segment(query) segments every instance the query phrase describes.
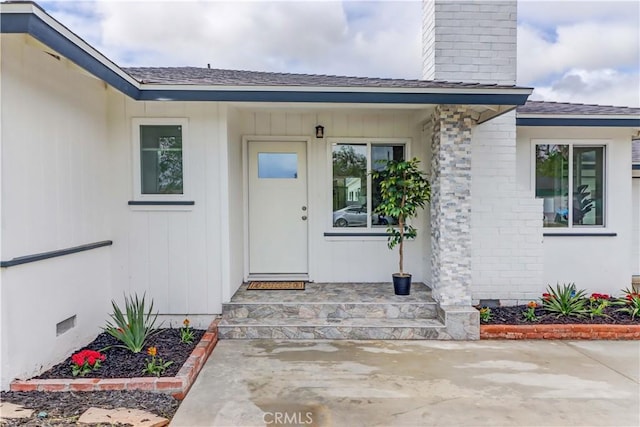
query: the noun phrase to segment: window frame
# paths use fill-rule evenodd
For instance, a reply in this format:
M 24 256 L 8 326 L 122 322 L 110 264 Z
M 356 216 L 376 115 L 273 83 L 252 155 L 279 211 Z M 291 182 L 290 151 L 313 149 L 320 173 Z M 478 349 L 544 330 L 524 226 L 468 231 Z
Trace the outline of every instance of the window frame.
M 536 146 L 541 145 L 567 145 L 569 149 L 568 172 L 568 194 L 573 194 L 574 186 L 574 180 L 573 176 L 574 168 L 574 148 L 588 148 L 603 147 L 603 193 L 602 200 L 603 204 L 601 225 L 577 224 L 573 224 L 573 197 L 568 198 L 568 214 L 567 227 L 543 227 L 544 234 L 561 234 L 569 232 L 581 233 L 587 230 L 606 230 L 608 227 L 608 211 L 610 203 L 609 198 L 608 183 L 610 179 L 609 173 L 610 169 L 609 161 L 610 146 L 611 140 L 595 139 L 531 139 L 531 163 L 530 181 L 533 194 L 536 199 L 545 200 L 536 196 L 536 160 Z
M 367 235 L 374 233 L 386 234 L 386 226 L 380 226 L 373 227 L 371 218 L 372 204 L 372 179 L 370 174 L 371 168 L 372 151 L 371 147 L 377 145 L 402 145 L 404 148 L 404 156 L 406 160 L 411 158 L 411 138 L 382 138 L 348 137 L 343 138 L 337 137 L 327 138 L 327 167 L 328 173 L 327 196 L 328 206 L 332 206 L 333 182 L 333 148 L 334 144 L 353 144 L 366 145 L 367 166 L 366 170 L 367 200 L 367 222 L 366 227 L 336 227 L 333 223 L 333 211 L 329 208 L 326 217 L 328 231 L 333 235 L 344 234 L 349 236 L 358 234 Z
M 188 127 L 189 122 L 187 118 L 133 118 L 131 127 L 132 131 L 132 169 L 133 191 L 133 200 L 141 202 L 180 202 L 190 200 L 189 196 L 191 191 L 189 176 L 188 152 L 189 148 Z M 142 194 L 141 145 L 141 137 L 140 139 L 141 126 L 155 126 L 181 126 L 182 138 L 182 178 L 183 190 L 182 194 Z

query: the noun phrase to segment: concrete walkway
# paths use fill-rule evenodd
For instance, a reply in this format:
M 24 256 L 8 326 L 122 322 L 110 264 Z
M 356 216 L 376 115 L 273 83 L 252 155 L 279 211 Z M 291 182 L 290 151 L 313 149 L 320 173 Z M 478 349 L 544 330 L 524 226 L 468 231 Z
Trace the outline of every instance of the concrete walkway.
M 342 426 L 640 426 L 640 342 L 634 341 L 486 341 L 464 342 L 427 341 L 307 341 L 222 340 L 217 346 L 172 421 L 171 426 L 254 426 L 277 425 Z

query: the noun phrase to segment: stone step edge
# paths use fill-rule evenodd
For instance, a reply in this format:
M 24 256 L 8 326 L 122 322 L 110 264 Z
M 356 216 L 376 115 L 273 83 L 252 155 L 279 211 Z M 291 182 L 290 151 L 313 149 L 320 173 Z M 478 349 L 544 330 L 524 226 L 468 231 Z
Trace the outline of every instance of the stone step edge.
M 295 305 L 436 305 L 439 303 L 435 300 L 427 301 L 357 301 L 347 302 L 343 301 L 297 301 L 293 302 L 291 301 L 287 302 L 267 301 L 232 301 L 221 304 L 224 308 L 226 306 L 247 305 L 288 305 L 286 306 Z
M 341 318 L 341 322 L 327 322 L 320 318 L 264 318 L 260 319 L 254 318 L 222 318 L 218 326 L 219 329 L 239 327 L 341 327 L 364 328 L 418 328 L 441 327 L 446 326 L 437 318 L 413 318 L 409 319 L 367 318 Z M 358 324 L 358 322 L 353 322 L 354 319 L 365 320 L 370 324 Z
M 334 326 L 319 327 L 251 326 L 220 327 L 220 340 L 252 340 L 256 339 L 273 340 L 414 340 L 449 339 L 445 325 L 430 326 L 396 327 Z
M 179 400 L 183 400 L 210 355 L 218 342 L 218 324 L 220 319 L 216 317 L 212 322 L 175 377 L 149 377 L 115 378 L 44 379 L 14 380 L 10 385 L 10 390 L 24 392 L 35 391 L 62 392 L 73 391 L 78 392 L 89 391 L 126 390 L 138 390 L 169 394 Z
M 617 325 L 595 324 L 543 324 L 539 325 L 480 325 L 480 339 L 510 339 L 514 340 L 523 339 L 553 339 L 576 340 L 640 340 L 640 325 Z

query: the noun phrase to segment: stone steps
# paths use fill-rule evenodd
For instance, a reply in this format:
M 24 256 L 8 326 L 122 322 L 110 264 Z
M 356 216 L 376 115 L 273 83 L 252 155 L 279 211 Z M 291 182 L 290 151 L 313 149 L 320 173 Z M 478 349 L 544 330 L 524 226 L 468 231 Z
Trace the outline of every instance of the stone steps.
M 346 318 L 323 319 L 269 318 L 262 319 L 248 318 L 222 319 L 218 326 L 220 339 L 345 339 L 356 340 L 379 339 L 391 340 L 438 339 L 444 331 L 445 327 L 443 323 L 436 319 L 389 319 L 355 318 Z
M 437 317 L 437 303 L 433 302 L 411 303 L 348 303 L 326 302 L 286 303 L 232 303 L 223 305 L 224 319 L 241 319 L 245 318 L 264 319 L 287 319 L 291 318 L 310 319 L 337 319 L 356 318 L 379 319 L 433 319 Z
M 410 296 L 395 296 L 389 283 L 308 283 L 305 291 L 251 291 L 242 286 L 229 303 L 223 304 L 223 315 L 218 327 L 220 339 L 421 339 L 439 339 L 446 335 L 441 312 L 432 297 L 429 287 L 421 283 L 414 283 Z

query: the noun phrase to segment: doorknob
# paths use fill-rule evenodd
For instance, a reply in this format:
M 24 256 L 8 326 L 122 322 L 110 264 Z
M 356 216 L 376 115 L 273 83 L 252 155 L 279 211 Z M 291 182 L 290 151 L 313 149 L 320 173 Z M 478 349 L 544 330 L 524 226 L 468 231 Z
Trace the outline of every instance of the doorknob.
M 302 208 L 302 211 L 306 211 L 307 209 L 307 207 L 306 206 L 302 206 L 301 210 Z
M 303 220 L 307 220 L 307 216 L 302 216 L 301 219 Z

